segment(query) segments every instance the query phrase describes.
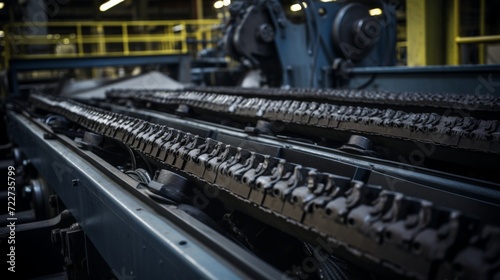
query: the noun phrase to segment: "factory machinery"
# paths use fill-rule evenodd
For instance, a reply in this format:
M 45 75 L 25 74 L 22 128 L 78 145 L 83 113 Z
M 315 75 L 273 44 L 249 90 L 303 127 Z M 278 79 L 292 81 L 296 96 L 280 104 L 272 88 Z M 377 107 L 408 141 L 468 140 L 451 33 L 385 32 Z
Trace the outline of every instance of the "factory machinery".
M 290 25 L 281 15 L 274 1 L 244 1 L 233 6 L 225 40 L 233 55 L 250 69 L 261 69 L 266 84 L 283 87 L 256 88 L 193 86 L 147 89 L 121 88 L 118 82 L 101 96 L 57 94 L 49 89 L 35 90 L 27 97 L 13 96 L 6 105 L 6 126 L 12 145 L 1 146 L 8 156 L 3 162 L 4 173 L 16 179 L 16 214 L 1 216 L 2 249 L 8 250 L 7 261 L 12 261 L 12 248 L 7 243 L 13 231 L 9 226 L 15 221 L 14 263 L 17 273 L 27 278 L 60 272 L 70 279 L 385 279 L 497 279 L 500 275 L 500 154 L 499 96 L 471 91 L 467 94 L 409 90 L 405 91 L 364 89 L 349 87 L 349 77 L 335 74 L 342 70 L 317 65 L 333 59 L 306 56 L 312 67 L 299 70 L 286 55 L 288 50 L 276 42 L 279 26 L 284 33 Z M 351 12 L 356 14 L 355 29 L 367 23 L 368 1 L 353 3 L 323 3 L 308 1 L 306 6 L 323 5 L 331 23 L 339 25 Z M 389 65 L 386 58 L 376 54 L 378 38 L 362 57 L 329 53 L 340 67 Z M 238 43 L 249 18 L 265 21 L 254 25 L 258 43 L 272 44 L 267 55 L 245 52 Z M 481 89 L 491 89 L 499 85 L 484 77 Z M 334 39 L 310 35 L 322 46 Z

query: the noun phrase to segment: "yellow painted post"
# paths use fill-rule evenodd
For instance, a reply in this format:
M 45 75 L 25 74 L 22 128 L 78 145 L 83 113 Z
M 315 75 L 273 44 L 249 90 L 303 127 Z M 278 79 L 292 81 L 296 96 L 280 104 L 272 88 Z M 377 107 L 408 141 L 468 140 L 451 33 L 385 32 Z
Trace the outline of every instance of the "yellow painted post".
M 203 17 L 203 0 L 191 0 L 191 5 L 195 6 L 194 7 L 193 14 L 193 18 L 198 19 L 202 19 Z
M 123 45 L 124 55 L 129 55 L 129 44 L 128 31 L 128 27 L 126 22 L 122 23 L 122 39 Z
M 173 31 L 173 27 L 174 26 L 170 25 L 168 27 L 168 32 L 166 33 L 165 40 L 166 46 L 165 53 L 171 51 L 169 50 L 173 49 L 172 42 L 172 40 L 168 38 L 174 37 L 175 35 Z
M 480 23 L 479 21 L 480 29 L 480 36 L 484 36 L 485 34 L 485 0 L 480 0 L 480 18 L 479 16 Z M 479 64 L 485 64 L 485 44 L 479 44 L 478 49 L 479 47 Z
M 81 23 L 77 23 L 77 38 L 78 50 L 78 54 L 79 56 L 83 56 L 84 54 L 83 39 L 82 32 L 82 28 Z
M 196 0 L 196 16 L 197 14 L 196 18 L 199 19 L 203 19 L 203 1 L 201 0 Z
M 453 30 L 455 37 L 454 35 L 454 40 L 456 40 L 456 38 L 460 36 L 460 0 L 454 0 L 453 7 L 453 18 L 454 26 Z M 454 61 L 453 65 L 459 65 L 460 63 L 460 46 L 455 42 L 453 50 L 454 54 Z
M 408 43 L 407 52 L 408 56 L 407 65 L 410 66 L 422 66 L 426 65 L 425 54 L 425 1 L 419 0 L 408 0 L 406 4 L 407 26 L 407 45 Z
M 198 52 L 200 49 L 200 44 L 202 43 L 200 43 L 202 39 L 202 32 L 201 28 L 198 27 L 195 34 L 196 40 L 196 46 L 195 48 Z
M 212 36 L 213 34 L 212 33 L 213 31 L 211 27 L 210 26 L 208 30 L 207 34 L 208 32 L 207 40 L 209 43 L 207 44 L 207 48 L 208 46 L 213 47 L 212 40 L 213 37 Z
M 97 54 L 100 55 L 104 55 L 106 52 L 106 42 L 105 37 L 103 24 L 101 23 L 99 24 L 98 24 L 96 29 L 98 37 L 98 49 Z
M 456 41 L 459 34 L 459 24 L 460 20 L 459 17 L 460 13 L 459 6 L 459 0 L 446 0 L 445 4 L 446 8 L 444 16 L 447 19 L 446 24 L 445 47 L 446 45 L 446 65 L 458 65 L 460 62 L 459 46 Z
M 168 31 L 168 27 L 166 24 L 164 27 L 164 34 L 163 39 L 161 43 L 162 46 L 161 51 L 166 51 L 167 49 L 167 43 L 168 45 L 167 41 Z
M 444 52 L 442 45 L 442 35 L 444 30 L 440 29 L 442 18 L 441 14 L 443 1 L 423 0 L 407 0 L 406 4 L 407 22 L 408 66 L 421 66 L 441 64 L 444 62 L 443 56 Z
M 185 22 L 181 22 L 180 25 L 182 26 L 181 33 L 181 42 L 182 50 L 181 48 L 182 53 L 187 53 L 187 26 Z

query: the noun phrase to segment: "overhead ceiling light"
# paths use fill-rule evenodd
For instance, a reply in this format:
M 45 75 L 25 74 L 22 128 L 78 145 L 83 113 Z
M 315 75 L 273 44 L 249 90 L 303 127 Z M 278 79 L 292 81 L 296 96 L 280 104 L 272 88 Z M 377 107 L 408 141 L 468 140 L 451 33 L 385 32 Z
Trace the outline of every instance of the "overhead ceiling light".
M 5 36 L 5 32 L 2 30 L 0 30 L 0 38 Z
M 300 4 L 294 4 L 290 6 L 290 9 L 292 12 L 296 12 L 302 9 Z
M 102 12 L 106 11 L 111 8 L 124 1 L 125 0 L 108 0 L 110 1 L 103 3 L 104 4 L 100 5 L 99 10 Z
M 0 2 L 0 9 L 3 9 L 5 5 L 5 3 L 4 2 Z
M 298 4 L 294 4 L 290 6 L 290 10 L 293 12 L 296 12 L 301 10 L 303 5 L 305 9 L 306 7 L 307 9 L 307 4 L 306 2 L 302 2 L 302 5 Z
M 229 0 L 224 0 L 222 1 L 224 6 L 229 6 L 231 3 L 231 1 Z
M 216 1 L 214 4 L 214 8 L 217 9 L 219 9 L 223 7 L 224 5 L 223 1 Z
M 373 16 L 381 15 L 383 13 L 381 9 L 379 8 L 373 8 L 375 9 L 370 9 L 369 12 L 370 15 Z
M 290 10 L 293 12 L 296 12 L 301 10 L 302 8 L 300 4 L 294 4 L 290 6 Z

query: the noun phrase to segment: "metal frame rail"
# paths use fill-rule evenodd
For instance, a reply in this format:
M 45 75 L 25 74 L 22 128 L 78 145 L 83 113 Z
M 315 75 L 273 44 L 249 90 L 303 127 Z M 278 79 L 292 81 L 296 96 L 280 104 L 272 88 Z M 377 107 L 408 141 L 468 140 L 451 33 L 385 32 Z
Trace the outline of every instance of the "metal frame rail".
M 138 187 L 139 183 L 100 159 L 91 152 L 80 148 L 70 139 L 65 136 L 53 135 L 50 128 L 21 114 L 10 111 L 8 115 L 8 128 L 14 140 L 40 173 L 54 189 L 119 279 L 165 279 L 166 274 L 171 279 L 277 279 L 281 277 L 281 273 L 195 219 L 174 207 L 162 206 L 149 199 Z

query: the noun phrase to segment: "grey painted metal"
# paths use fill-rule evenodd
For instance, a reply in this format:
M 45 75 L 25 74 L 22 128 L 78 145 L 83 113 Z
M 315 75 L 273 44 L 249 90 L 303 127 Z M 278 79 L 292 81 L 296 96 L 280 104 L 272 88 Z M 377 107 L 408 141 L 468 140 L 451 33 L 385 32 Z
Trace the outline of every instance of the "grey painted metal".
M 127 188 L 137 186 L 137 182 L 118 172 L 114 172 L 114 177 L 123 179 L 121 186 L 108 175 L 99 170 L 88 161 L 80 156 L 72 149 L 58 140 L 44 140 L 44 130 L 24 116 L 9 112 L 9 130 L 15 143 L 19 146 L 41 174 L 54 189 L 74 216 L 119 279 L 236 279 L 249 278 L 274 279 L 282 277 L 280 273 L 188 215 L 177 212 L 185 223 L 178 223 L 159 214 L 158 209 L 132 195 Z M 219 241 L 219 248 L 216 249 L 197 239 L 196 232 L 201 232 L 210 237 L 212 244 Z M 117 171 L 113 167 L 101 162 L 102 166 Z M 241 265 L 241 261 L 247 261 L 246 265 Z M 91 156 L 91 152 L 81 151 Z
M 463 65 L 461 66 L 442 66 L 408 67 L 399 66 L 391 67 L 376 67 L 352 68 L 347 70 L 349 77 L 348 88 L 359 88 L 371 90 L 401 91 L 444 92 L 450 92 L 464 94 L 487 94 L 500 95 L 500 65 Z

